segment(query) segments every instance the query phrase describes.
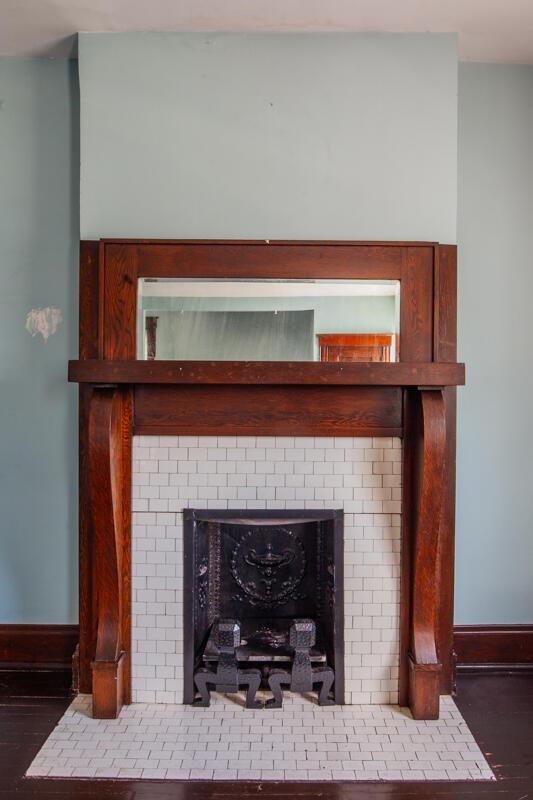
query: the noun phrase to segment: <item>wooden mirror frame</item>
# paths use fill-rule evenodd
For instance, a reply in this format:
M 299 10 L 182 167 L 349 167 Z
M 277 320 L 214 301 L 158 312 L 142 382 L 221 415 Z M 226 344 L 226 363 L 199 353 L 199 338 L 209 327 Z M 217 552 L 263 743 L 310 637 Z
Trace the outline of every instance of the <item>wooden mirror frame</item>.
M 409 705 L 416 718 L 438 717 L 438 694 L 451 692 L 453 683 L 452 651 L 455 489 L 455 386 L 464 382 L 464 366 L 456 364 L 456 247 L 432 243 L 101 240 L 80 243 L 80 361 L 70 363 L 69 379 L 80 383 L 80 595 L 79 689 L 92 694 L 95 717 L 117 716 L 123 703 L 131 703 L 131 441 L 134 434 L 373 436 L 403 436 L 403 464 L 400 655 L 400 704 Z M 400 362 L 376 364 L 303 362 L 176 362 L 136 361 L 137 279 L 154 278 L 290 278 L 400 280 Z

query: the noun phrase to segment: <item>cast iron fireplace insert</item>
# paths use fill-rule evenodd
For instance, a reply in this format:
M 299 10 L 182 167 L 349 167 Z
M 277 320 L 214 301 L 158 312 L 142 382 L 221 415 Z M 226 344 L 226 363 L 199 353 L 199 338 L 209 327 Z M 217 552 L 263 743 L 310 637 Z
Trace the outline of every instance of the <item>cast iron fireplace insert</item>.
M 334 680 L 326 701 L 326 686 L 321 700 L 342 705 L 344 698 L 343 510 L 204 510 L 184 509 L 184 703 L 202 705 L 198 692 L 198 676 L 202 674 L 214 685 L 213 672 L 223 673 L 226 680 L 211 688 L 221 691 L 237 691 L 228 687 L 227 656 L 241 675 L 251 675 L 255 686 L 248 699 L 253 698 L 258 684 L 264 689 L 271 689 L 275 672 L 286 685 L 292 668 L 292 683 L 284 687 L 305 692 L 305 669 L 316 678 L 329 672 L 328 685 Z M 278 707 L 273 698 L 266 705 Z

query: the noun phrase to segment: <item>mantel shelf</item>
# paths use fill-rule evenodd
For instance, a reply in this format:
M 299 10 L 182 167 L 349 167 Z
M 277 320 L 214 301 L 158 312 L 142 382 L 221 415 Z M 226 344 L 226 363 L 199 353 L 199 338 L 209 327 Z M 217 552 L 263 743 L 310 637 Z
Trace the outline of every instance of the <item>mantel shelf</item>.
M 70 382 L 98 384 L 231 384 L 298 385 L 332 385 L 441 387 L 465 385 L 465 364 L 440 362 L 418 363 L 325 363 L 318 362 L 162 361 L 112 360 L 97 359 L 69 361 L 68 377 Z

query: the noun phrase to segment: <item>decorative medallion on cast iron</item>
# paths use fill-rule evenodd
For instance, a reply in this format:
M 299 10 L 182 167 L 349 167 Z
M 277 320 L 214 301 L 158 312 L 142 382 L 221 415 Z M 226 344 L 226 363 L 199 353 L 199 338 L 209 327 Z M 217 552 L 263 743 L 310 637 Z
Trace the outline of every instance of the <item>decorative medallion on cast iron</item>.
M 247 602 L 254 607 L 273 608 L 304 597 L 297 592 L 306 571 L 306 558 L 303 546 L 299 538 L 289 528 L 279 527 L 273 531 L 271 527 L 259 527 L 246 531 L 234 547 L 231 558 L 231 573 L 242 592 L 234 596 L 238 601 Z

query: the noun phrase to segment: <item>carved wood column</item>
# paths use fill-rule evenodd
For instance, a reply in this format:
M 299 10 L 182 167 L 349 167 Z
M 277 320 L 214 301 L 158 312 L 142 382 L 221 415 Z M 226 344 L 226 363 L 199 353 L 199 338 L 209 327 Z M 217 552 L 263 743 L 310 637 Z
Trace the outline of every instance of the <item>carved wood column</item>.
M 91 665 L 92 673 L 93 713 L 95 718 L 116 718 L 124 702 L 129 702 L 129 650 L 130 590 L 129 581 L 130 569 L 129 540 L 131 480 L 131 398 L 129 389 L 103 385 L 94 387 L 90 403 L 88 431 L 89 445 L 89 489 L 94 538 L 94 552 L 93 559 L 96 595 L 97 625 L 96 651 Z
M 412 584 L 409 664 L 409 704 L 414 719 L 437 719 L 439 715 L 440 675 L 442 667 L 437 650 L 438 605 L 439 599 L 438 566 L 439 540 L 446 483 L 445 476 L 446 431 L 444 398 L 442 390 L 421 388 L 420 393 L 421 426 L 420 430 L 417 498 L 414 519 L 414 535 L 412 561 Z

